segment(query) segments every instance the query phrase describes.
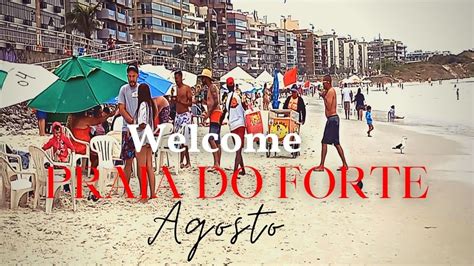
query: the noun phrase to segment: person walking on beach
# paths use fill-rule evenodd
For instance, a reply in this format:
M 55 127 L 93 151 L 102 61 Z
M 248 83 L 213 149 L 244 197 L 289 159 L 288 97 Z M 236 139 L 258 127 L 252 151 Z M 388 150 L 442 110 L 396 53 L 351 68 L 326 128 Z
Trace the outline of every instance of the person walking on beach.
M 229 91 L 228 96 L 226 100 L 225 105 L 224 116 L 227 112 L 228 116 L 229 125 L 231 133 L 236 134 L 241 141 L 241 145 L 236 153 L 234 165 L 234 174 L 240 167 L 241 169 L 239 175 L 246 175 L 242 154 L 242 150 L 244 146 L 244 137 L 246 129 L 245 124 L 245 110 L 247 107 L 242 100 L 240 95 L 234 90 L 233 78 L 231 83 L 228 79 L 227 86 Z M 234 142 L 235 145 L 235 139 Z
M 210 122 L 209 127 L 209 133 L 217 134 L 217 138 L 209 137 L 209 143 L 212 149 L 218 149 L 213 152 L 214 167 L 220 167 L 221 156 L 220 137 L 222 119 L 223 112 L 221 108 L 220 98 L 220 94 L 219 90 L 212 82 L 212 72 L 206 68 L 201 75 L 204 85 L 207 89 L 207 112 L 204 113 L 203 120 L 209 118 Z M 228 78 L 226 82 L 228 88 L 231 84 L 233 87 L 234 83 L 232 78 Z
M 456 89 L 457 100 L 459 100 L 459 88 Z
M 352 92 L 352 91 L 346 84 L 342 91 L 343 108 L 344 108 L 345 115 L 345 119 L 348 120 L 350 119 L 350 106 L 352 98 L 351 96 Z
M 192 123 L 192 114 L 190 108 L 192 105 L 192 91 L 189 86 L 184 84 L 182 79 L 183 75 L 181 71 L 176 71 L 174 74 L 175 82 L 177 87 L 176 108 L 176 116 L 174 122 L 174 133 L 184 130 L 183 134 L 185 137 L 186 142 L 183 146 L 184 150 L 180 155 L 180 168 L 187 168 L 191 167 L 191 165 L 189 153 L 188 146 L 190 142 L 190 128 L 187 126 Z M 183 161 L 186 160 L 186 163 Z
M 372 137 L 370 133 L 374 130 L 372 115 L 371 110 L 371 105 L 367 106 L 366 116 L 366 120 L 368 127 L 368 132 L 367 130 L 368 137 Z
M 361 89 L 359 88 L 357 93 L 354 98 L 353 102 L 357 103 L 356 104 L 356 108 L 358 119 L 358 120 L 362 121 L 363 113 L 364 108 L 365 110 L 365 98 L 363 94 L 361 93 Z
M 331 75 L 326 75 L 323 79 L 323 84 L 324 90 L 320 93 L 324 100 L 325 110 L 325 115 L 327 119 L 324 132 L 322 141 L 321 160 L 319 166 L 315 168 L 315 171 L 324 171 L 324 166 L 327 153 L 327 145 L 332 144 L 335 146 L 342 161 L 342 166 L 339 170 L 342 168 L 348 168 L 343 149 L 340 144 L 339 135 L 339 129 L 340 121 L 336 109 L 337 103 L 336 92 L 332 85 Z
M 140 84 L 138 87 L 138 108 L 134 116 L 134 122 L 138 125 L 137 132 L 141 140 L 142 136 L 147 125 L 154 131 L 154 118 L 157 113 L 155 104 L 151 97 L 149 86 L 146 84 Z M 146 189 L 143 191 L 141 180 L 143 172 L 142 169 L 145 168 L 151 194 L 150 198 L 156 198 L 155 189 L 155 178 L 152 160 L 152 150 L 147 138 L 146 138 L 145 142 L 141 148 L 140 152 L 136 153 L 138 167 L 137 172 L 140 187 L 141 199 L 138 201 L 145 204 L 149 198 Z
M 118 100 L 119 113 L 123 117 L 122 136 L 122 142 L 120 158 L 125 162 L 124 172 L 125 172 L 127 182 L 129 182 L 131 174 L 133 161 L 135 157 L 135 149 L 131 134 L 130 133 L 127 126 L 129 124 L 133 124 L 134 120 L 133 115 L 135 115 L 137 111 L 138 105 L 138 87 L 139 85 L 137 81 L 139 73 L 138 67 L 134 65 L 129 65 L 127 68 L 127 75 L 128 83 L 122 86 L 119 93 Z

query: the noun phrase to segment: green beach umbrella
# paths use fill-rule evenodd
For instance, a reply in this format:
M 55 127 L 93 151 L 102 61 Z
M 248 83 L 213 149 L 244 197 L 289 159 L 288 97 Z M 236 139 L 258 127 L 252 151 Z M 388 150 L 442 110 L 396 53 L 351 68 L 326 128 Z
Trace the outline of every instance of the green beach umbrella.
M 103 103 L 118 95 L 120 87 L 127 82 L 126 64 L 119 64 L 107 62 L 88 57 L 74 57 L 69 60 L 57 68 L 53 73 L 60 78 L 36 97 L 30 101 L 29 106 L 45 112 L 54 113 L 72 113 L 84 111 Z

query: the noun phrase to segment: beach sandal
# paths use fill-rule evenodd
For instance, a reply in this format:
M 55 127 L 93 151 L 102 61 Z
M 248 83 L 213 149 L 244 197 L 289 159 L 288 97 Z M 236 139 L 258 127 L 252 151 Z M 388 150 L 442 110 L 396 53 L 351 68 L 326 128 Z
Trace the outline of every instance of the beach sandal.
M 313 171 L 320 172 L 324 171 L 324 166 L 320 166 L 316 167 Z

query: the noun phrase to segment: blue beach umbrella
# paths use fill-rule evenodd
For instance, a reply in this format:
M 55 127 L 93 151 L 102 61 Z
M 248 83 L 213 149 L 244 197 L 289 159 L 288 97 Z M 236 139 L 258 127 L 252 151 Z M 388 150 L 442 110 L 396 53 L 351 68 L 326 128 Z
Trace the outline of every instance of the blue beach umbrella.
M 167 80 L 156 74 L 148 72 L 142 71 L 140 69 L 139 73 L 138 82 L 139 84 L 146 83 L 149 87 L 152 98 L 154 98 L 165 95 L 168 91 L 173 85 L 173 83 Z M 118 97 L 116 97 L 106 102 L 108 103 L 106 104 L 116 104 L 118 101 Z
M 280 103 L 278 99 L 279 97 L 279 84 L 278 75 L 278 71 L 276 68 L 274 71 L 273 83 L 272 102 L 272 108 L 274 109 L 278 109 Z

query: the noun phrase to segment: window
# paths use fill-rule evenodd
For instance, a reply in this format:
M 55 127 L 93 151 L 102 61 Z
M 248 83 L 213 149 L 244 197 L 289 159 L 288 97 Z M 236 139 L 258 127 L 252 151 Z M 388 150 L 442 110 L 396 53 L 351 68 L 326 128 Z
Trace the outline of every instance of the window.
M 243 38 L 243 34 L 240 32 L 229 32 L 229 37 L 232 37 L 241 38 L 239 39 Z
M 228 23 L 232 25 L 234 25 L 242 27 L 247 27 L 247 22 L 245 21 L 240 20 L 236 19 L 228 19 Z
M 162 40 L 163 42 L 167 42 L 174 43 L 174 37 L 172 36 L 166 35 L 162 35 Z

